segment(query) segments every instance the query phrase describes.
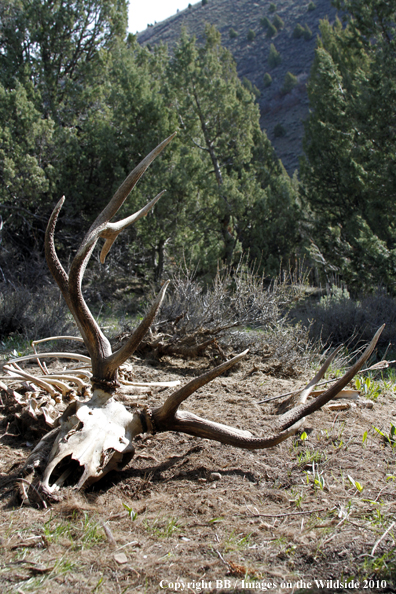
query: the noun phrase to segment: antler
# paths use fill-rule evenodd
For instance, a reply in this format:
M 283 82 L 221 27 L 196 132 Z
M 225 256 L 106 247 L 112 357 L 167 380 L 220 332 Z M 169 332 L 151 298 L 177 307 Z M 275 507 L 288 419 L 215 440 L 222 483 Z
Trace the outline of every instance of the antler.
M 371 342 L 357 362 L 330 388 L 316 398 L 310 403 L 306 403 L 308 396 L 314 387 L 324 375 L 339 349 L 337 349 L 330 355 L 314 378 L 300 394 L 298 405 L 278 418 L 275 424 L 276 428 L 272 435 L 265 437 L 255 437 L 249 432 L 201 418 L 192 413 L 178 410 L 181 403 L 200 387 L 204 385 L 228 369 L 247 354 L 247 350 L 211 371 L 193 380 L 170 396 L 162 406 L 151 411 L 151 431 L 177 431 L 246 449 L 262 449 L 272 447 L 280 443 L 296 432 L 302 425 L 305 417 L 315 412 L 337 395 L 352 379 L 371 355 L 376 345 L 384 326 L 384 324 L 376 333 Z
M 123 347 L 113 354 L 108 340 L 104 335 L 91 313 L 84 299 L 81 288 L 82 279 L 88 262 L 99 238 L 105 239 L 100 257 L 102 264 L 116 238 L 121 231 L 147 214 L 164 193 L 159 194 L 144 207 L 132 215 L 115 223 L 111 223 L 110 219 L 114 217 L 140 178 L 152 162 L 174 137 L 174 133 L 154 149 L 129 175 L 116 192 L 108 204 L 95 220 L 82 242 L 67 274 L 57 256 L 54 241 L 55 226 L 64 201 L 64 197 L 58 202 L 51 216 L 47 227 L 45 241 L 45 250 L 47 262 L 50 270 L 60 288 L 68 306 L 75 319 L 90 355 L 92 361 L 93 383 L 100 387 L 106 385 L 106 390 L 116 383 L 118 367 L 134 352 L 154 318 L 161 304 L 169 283 L 165 283 L 153 305 L 139 326 Z

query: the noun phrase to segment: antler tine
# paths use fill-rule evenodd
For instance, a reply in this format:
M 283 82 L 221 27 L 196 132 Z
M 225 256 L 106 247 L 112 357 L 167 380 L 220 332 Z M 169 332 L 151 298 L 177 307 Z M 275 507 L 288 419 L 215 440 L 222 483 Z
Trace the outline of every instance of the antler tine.
M 291 411 L 282 415 L 278 423 L 279 429 L 275 434 L 265 438 L 255 437 L 248 431 L 242 431 L 233 427 L 203 419 L 191 413 L 177 410 L 178 403 L 173 404 L 172 399 L 184 389 L 179 390 L 166 401 L 164 406 L 168 403 L 167 407 L 169 414 L 164 418 L 162 408 L 152 411 L 153 429 L 159 431 L 177 431 L 212 440 L 244 449 L 263 449 L 272 447 L 280 443 L 296 432 L 301 426 L 305 417 L 316 411 L 331 399 L 354 377 L 373 351 L 384 326 L 382 326 L 377 332 L 368 347 L 360 358 L 334 386 L 318 397 L 311 403 L 298 406 Z M 334 353 L 327 360 L 318 373 L 303 392 L 305 399 L 314 384 L 314 380 L 318 381 L 322 377 L 335 355 Z M 183 400 L 190 394 L 186 396 L 173 399 L 178 402 Z
M 162 303 L 167 289 L 169 285 L 170 281 L 166 281 L 150 309 L 138 327 L 128 340 L 126 344 L 108 358 L 106 364 L 109 370 L 114 372 L 124 362 L 130 357 L 137 348 L 154 319 L 156 314 Z
M 47 225 L 45 237 L 45 253 L 47 264 L 52 275 L 56 281 L 69 307 L 68 296 L 68 276 L 57 256 L 54 240 L 55 230 L 58 217 L 65 200 L 64 195 L 56 205 L 51 215 Z
M 160 197 L 160 195 L 155 198 L 145 207 L 133 215 L 124 220 L 117 223 L 111 224 L 110 221 L 121 207 L 136 184 L 153 161 L 163 150 L 176 134 L 175 132 L 161 143 L 142 160 L 139 164 L 128 176 L 118 189 L 108 204 L 98 216 L 91 226 L 82 243 L 73 261 L 70 273 L 70 278 L 73 267 L 83 272 L 98 239 L 101 236 L 109 239 L 117 228 L 118 224 L 123 228 L 147 213 L 157 201 Z M 106 237 L 106 229 L 110 229 L 109 237 Z M 111 246 L 109 246 L 105 254 L 107 254 Z
M 80 322 L 79 318 L 75 309 L 70 295 L 69 286 L 69 277 L 62 265 L 57 255 L 54 240 L 55 230 L 58 217 L 65 200 L 64 195 L 56 205 L 51 215 L 47 225 L 45 237 L 45 253 L 47 264 L 51 273 L 58 285 L 60 289 L 68 307 L 76 321 L 84 341 L 88 341 L 88 336 L 86 335 L 84 326 Z
M 175 132 L 162 142 L 142 160 L 132 172 L 128 176 L 118 189 L 108 204 L 97 218 L 91 227 L 88 233 L 95 228 L 99 227 L 104 223 L 110 221 L 117 212 L 124 202 L 129 194 L 150 165 L 154 160 L 172 140 L 176 136 L 177 132 Z
M 193 380 L 169 396 L 163 405 L 153 411 L 153 416 L 157 427 L 165 421 L 173 417 L 181 403 L 189 397 L 193 393 L 232 367 L 248 353 L 248 349 L 213 369 Z
M 303 404 L 287 412 L 279 418 L 279 423 L 281 430 L 286 429 L 301 419 L 311 414 L 316 411 L 332 399 L 349 383 L 358 372 L 362 366 L 368 359 L 371 355 L 386 324 L 383 324 L 377 331 L 372 340 L 359 359 L 335 384 L 308 404 Z
M 328 368 L 342 347 L 340 344 L 326 360 L 318 372 L 300 394 L 298 400 L 300 405 L 301 404 L 305 403 L 309 395 L 318 382 L 320 381 L 325 374 Z
M 114 242 L 121 231 L 147 214 L 166 191 L 163 190 L 151 201 L 140 210 L 126 218 L 115 223 L 108 223 L 104 231 L 99 235 L 106 240 L 102 248 L 100 256 L 100 260 L 103 265 L 104 261 Z

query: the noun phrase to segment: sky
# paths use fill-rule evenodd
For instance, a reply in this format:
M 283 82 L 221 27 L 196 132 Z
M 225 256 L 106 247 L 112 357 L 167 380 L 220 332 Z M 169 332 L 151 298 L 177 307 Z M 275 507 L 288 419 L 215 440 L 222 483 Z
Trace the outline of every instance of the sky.
M 140 32 L 147 28 L 147 24 L 154 24 L 155 21 L 160 22 L 177 13 L 177 9 L 182 10 L 188 7 L 189 2 L 193 5 L 198 1 L 196 0 L 129 0 L 129 25 L 128 30 L 133 33 Z

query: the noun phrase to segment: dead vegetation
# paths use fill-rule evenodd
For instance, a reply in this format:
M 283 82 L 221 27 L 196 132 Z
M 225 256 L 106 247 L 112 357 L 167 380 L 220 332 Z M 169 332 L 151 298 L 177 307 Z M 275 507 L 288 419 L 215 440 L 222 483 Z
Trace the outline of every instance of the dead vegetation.
M 214 359 L 222 360 L 248 348 L 251 353 L 259 354 L 264 359 L 271 359 L 271 366 L 276 365 L 290 375 L 310 364 L 317 355 L 317 351 L 310 340 L 308 329 L 287 320 L 287 314 L 293 304 L 303 296 L 304 287 L 302 279 L 292 273 L 283 273 L 273 281 L 257 275 L 241 263 L 237 269 L 218 271 L 213 283 L 206 287 L 200 283 L 188 269 L 181 269 L 171 277 L 171 284 L 160 310 L 149 331 L 138 347 L 138 352 L 158 359 L 166 355 L 190 358 L 208 354 Z M 113 349 L 119 348 L 131 335 L 134 329 L 126 327 L 113 341 Z

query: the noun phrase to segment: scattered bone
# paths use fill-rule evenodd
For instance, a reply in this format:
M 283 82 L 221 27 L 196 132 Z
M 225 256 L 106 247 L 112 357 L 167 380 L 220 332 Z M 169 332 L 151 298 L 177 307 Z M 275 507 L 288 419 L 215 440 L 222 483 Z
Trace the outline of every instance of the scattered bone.
M 323 406 L 324 409 L 332 412 L 335 411 L 348 410 L 352 408 L 352 407 L 356 407 L 356 404 L 352 402 L 351 403 L 347 402 L 340 402 L 336 403 L 332 403 L 328 404 L 324 407 Z

